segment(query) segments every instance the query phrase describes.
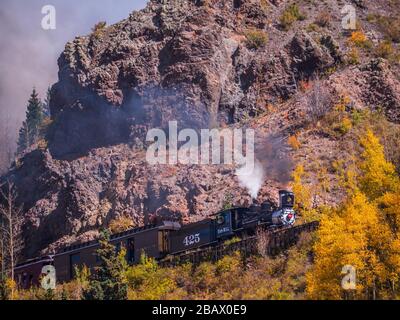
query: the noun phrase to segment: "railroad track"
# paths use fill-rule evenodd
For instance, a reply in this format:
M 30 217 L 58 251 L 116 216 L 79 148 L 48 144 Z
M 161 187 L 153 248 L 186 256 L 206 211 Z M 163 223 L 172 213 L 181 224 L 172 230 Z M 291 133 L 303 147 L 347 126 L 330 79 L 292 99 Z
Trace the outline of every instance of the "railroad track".
M 159 261 L 159 265 L 163 267 L 169 267 L 189 263 L 196 265 L 202 262 L 209 261 L 215 262 L 223 257 L 232 253 L 238 251 L 247 256 L 258 253 L 262 250 L 264 254 L 273 256 L 295 244 L 302 233 L 315 231 L 319 227 L 319 222 L 316 221 L 301 225 L 290 228 L 270 231 L 266 231 L 265 236 L 265 245 L 261 249 L 259 245 L 260 236 L 253 236 L 228 245 L 222 244 L 211 246 L 193 251 L 171 256 Z

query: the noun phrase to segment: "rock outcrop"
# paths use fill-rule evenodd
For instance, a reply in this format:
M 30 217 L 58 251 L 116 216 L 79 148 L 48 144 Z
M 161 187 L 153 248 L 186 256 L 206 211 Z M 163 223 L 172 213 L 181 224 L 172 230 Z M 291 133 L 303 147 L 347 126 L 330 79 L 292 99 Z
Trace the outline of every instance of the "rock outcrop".
M 77 38 L 67 45 L 59 60 L 59 81 L 52 89 L 51 110 L 56 123 L 50 137 L 50 150 L 55 157 L 61 158 L 67 155 L 84 153 L 94 147 L 128 141 L 139 125 L 165 128 L 169 120 L 177 120 L 185 127 L 203 128 L 219 123 L 231 124 L 247 117 L 252 117 L 262 112 L 267 104 L 287 99 L 294 94 L 297 80 L 306 79 L 334 65 L 335 59 L 324 45 L 319 44 L 305 33 L 299 33 L 276 45 L 258 49 L 247 49 L 245 32 L 253 28 L 266 28 L 267 14 L 260 1 L 219 1 L 212 5 L 210 1 L 151 1 L 145 10 L 131 14 L 129 18 L 117 24 L 100 30 L 89 36 Z

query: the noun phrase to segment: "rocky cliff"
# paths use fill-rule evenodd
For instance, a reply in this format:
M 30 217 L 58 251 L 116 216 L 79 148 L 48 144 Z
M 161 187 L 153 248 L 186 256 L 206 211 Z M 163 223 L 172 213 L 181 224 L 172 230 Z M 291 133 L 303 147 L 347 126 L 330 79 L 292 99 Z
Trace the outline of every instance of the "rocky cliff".
M 297 162 L 315 158 L 327 161 L 341 157 L 341 142 L 331 137 L 304 130 L 310 112 L 306 102 L 311 93 L 304 88 L 317 77 L 332 101 L 344 95 L 350 97 L 354 109 L 381 108 L 392 122 L 400 122 L 400 85 L 397 64 L 378 57 L 369 51 L 361 51 L 357 65 L 348 63 L 351 52 L 349 42 L 350 33 L 341 27 L 343 1 L 315 2 L 295 1 L 303 14 L 287 30 L 280 19 L 293 1 L 235 0 L 151 0 L 143 11 L 131 13 L 128 18 L 112 26 L 97 27 L 91 35 L 78 37 L 67 44 L 59 60 L 59 81 L 52 87 L 51 102 L 52 123 L 48 130 L 48 147 L 37 148 L 24 156 L 6 177 L 16 182 L 20 200 L 26 212 L 24 230 L 26 242 L 25 256 L 32 256 L 74 241 L 91 239 L 99 230 L 117 216 L 129 216 L 139 225 L 147 222 L 154 216 L 173 216 L 187 222 L 209 215 L 222 208 L 227 199 L 234 204 L 248 204 L 251 200 L 245 189 L 241 188 L 235 175 L 235 168 L 229 165 L 213 166 L 151 166 L 145 160 L 145 135 L 149 128 L 166 128 L 170 120 L 177 120 L 180 128 L 249 127 L 256 129 L 261 147 L 266 136 L 279 136 L 283 142 L 292 134 L 303 134 L 303 146 L 298 150 L 290 150 L 283 144 L 268 154 L 288 154 Z M 387 36 L 381 26 L 367 17 L 372 14 L 392 16 L 392 10 L 398 9 L 393 1 L 352 1 L 357 9 L 359 25 L 365 32 L 372 46 L 377 45 Z M 289 182 L 281 175 L 290 175 L 291 165 L 284 171 L 267 165 L 266 179 L 260 193 L 262 199 L 276 197 L 276 190 Z M 334 201 L 336 195 L 332 192 L 323 201 Z M 322 23 L 322 14 L 329 17 L 327 24 Z

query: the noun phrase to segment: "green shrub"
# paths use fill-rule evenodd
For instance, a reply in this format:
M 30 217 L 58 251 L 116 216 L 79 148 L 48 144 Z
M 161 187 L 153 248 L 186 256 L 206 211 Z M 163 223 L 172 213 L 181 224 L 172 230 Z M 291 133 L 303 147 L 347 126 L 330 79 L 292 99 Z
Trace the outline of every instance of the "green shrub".
M 305 20 L 306 16 L 302 13 L 300 11 L 299 7 L 295 4 L 290 4 L 284 11 L 280 19 L 280 23 L 282 27 L 285 31 L 288 31 L 294 22 L 297 21 Z
M 98 23 L 92 28 L 92 33 L 95 38 L 99 38 L 102 34 L 106 27 L 107 23 L 104 21 L 102 21 Z
M 307 31 L 310 32 L 314 32 L 318 31 L 319 28 L 317 24 L 313 23 L 309 24 L 307 27 Z
M 351 130 L 353 125 L 351 119 L 347 118 L 349 117 L 344 117 L 343 119 L 338 125 L 335 129 L 343 135 L 347 133 Z
M 394 49 L 392 43 L 392 42 L 386 40 L 386 41 L 381 42 L 376 48 L 375 50 L 375 54 L 378 58 L 379 57 L 387 59 L 391 57 L 394 53 Z
M 268 40 L 267 34 L 265 32 L 258 30 L 250 30 L 245 33 L 246 38 L 246 47 L 250 49 L 257 49 L 263 47 L 267 44 Z
M 360 57 L 359 50 L 357 48 L 353 47 L 349 52 L 347 55 L 347 63 L 351 65 L 356 65 L 360 63 Z
M 327 27 L 330 25 L 331 21 L 332 18 L 330 13 L 327 11 L 322 11 L 322 12 L 318 14 L 314 23 L 319 26 L 322 27 Z
M 389 40 L 399 43 L 400 41 L 400 18 L 398 17 L 388 17 L 378 16 L 376 19 L 377 24 L 378 24 L 382 31 L 388 39 Z

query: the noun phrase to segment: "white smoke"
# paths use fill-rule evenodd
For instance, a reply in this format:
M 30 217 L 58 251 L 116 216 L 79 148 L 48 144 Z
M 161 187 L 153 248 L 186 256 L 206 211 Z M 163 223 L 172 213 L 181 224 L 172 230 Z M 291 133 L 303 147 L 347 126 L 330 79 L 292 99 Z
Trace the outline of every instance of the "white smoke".
M 249 193 L 253 199 L 256 199 L 261 188 L 263 184 L 265 175 L 264 169 L 261 163 L 256 160 L 253 168 L 245 165 L 241 167 L 236 170 L 236 174 L 239 180 L 240 185 L 248 190 Z

